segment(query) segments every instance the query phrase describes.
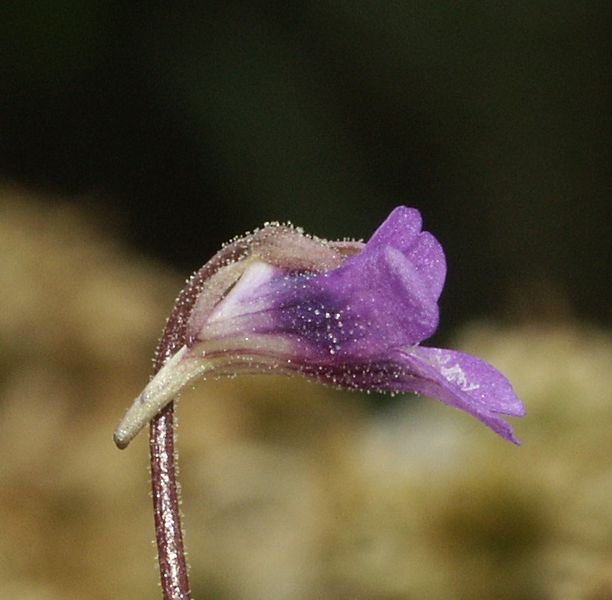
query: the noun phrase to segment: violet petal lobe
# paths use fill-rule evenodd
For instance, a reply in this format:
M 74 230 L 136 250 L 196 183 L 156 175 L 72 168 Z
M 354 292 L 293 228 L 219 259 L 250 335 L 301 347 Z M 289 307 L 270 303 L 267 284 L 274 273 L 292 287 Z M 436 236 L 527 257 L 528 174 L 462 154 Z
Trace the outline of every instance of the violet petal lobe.
M 421 231 L 422 219 L 418 210 L 401 206 L 393 210 L 389 216 L 377 229 L 366 244 L 366 250 L 372 252 L 380 248 L 390 247 L 399 250 L 410 260 L 424 280 L 428 283 L 433 300 L 437 302 L 443 287 L 446 275 L 446 261 L 442 247 L 433 235 L 428 232 Z M 364 256 L 363 251 L 359 256 Z
M 176 304 L 170 320 L 173 325 L 176 321 L 175 314 L 178 308 L 181 315 L 181 323 L 179 327 L 186 327 L 185 316 L 190 315 L 186 337 L 191 343 L 217 305 L 242 275 L 250 263 L 260 261 L 270 265 L 282 267 L 284 271 L 297 271 L 314 272 L 331 270 L 341 265 L 345 257 L 359 252 L 364 245 L 356 242 L 331 243 L 317 238 L 304 235 L 302 231 L 293 227 L 276 223 L 269 223 L 262 228 L 234 239 L 222 248 L 218 253 L 190 278 Z
M 411 390 L 439 400 L 447 404 L 468 412 L 506 439 L 518 445 L 518 441 L 513 435 L 511 427 L 496 415 L 524 416 L 525 412 L 523 406 L 516 396 L 509 381 L 491 365 L 473 356 L 450 350 L 415 346 L 402 349 L 396 353 L 396 360 L 403 365 L 412 376 L 408 386 Z
M 361 254 L 349 259 L 338 269 L 322 276 L 320 283 L 325 295 L 338 306 L 346 306 L 346 315 L 356 323 L 354 340 L 348 339 L 341 356 L 352 355 L 356 357 L 377 356 L 392 347 L 417 343 L 431 336 L 437 328 L 439 318 L 437 302 L 429 284 L 417 267 L 404 253 L 392 246 L 370 248 L 367 243 Z
M 332 271 L 314 274 L 304 273 L 287 274 L 261 263 L 253 264 L 211 317 L 208 326 L 199 330 L 198 339 L 203 342 L 212 337 L 237 338 L 254 334 L 281 334 L 294 341 L 304 356 L 315 357 L 322 364 L 341 361 L 360 362 L 384 356 L 391 348 L 414 344 L 431 335 L 438 325 L 438 307 L 429 286 L 413 264 L 402 252 L 390 246 L 368 250 L 367 246 L 358 257 L 348 258 L 342 266 Z
M 282 333 L 318 349 L 321 362 L 340 359 L 363 360 L 378 357 L 394 347 L 416 344 L 432 335 L 438 324 L 438 310 L 437 301 L 445 275 L 445 260 L 441 247 L 431 234 L 419 231 L 421 223 L 420 216 L 414 209 L 396 209 L 358 254 L 349 257 L 337 268 L 319 273 L 288 273 L 280 269 L 264 279 L 248 277 L 249 285 L 238 285 L 226 298 L 225 303 L 230 303 L 233 310 L 222 309 L 223 319 L 234 319 L 234 324 L 226 323 L 222 330 L 247 335 L 246 326 L 253 333 Z M 253 317 L 249 323 L 243 317 L 265 311 L 269 318 Z M 200 339 L 211 333 L 209 328 Z M 409 228 L 407 235 L 401 224 Z
M 388 246 L 392 246 L 403 252 L 407 251 L 413 246 L 422 227 L 422 217 L 417 209 L 400 206 L 395 208 L 371 236 L 368 243 L 371 249 Z
M 407 258 L 414 264 L 419 273 L 427 283 L 431 294 L 434 300 L 437 301 L 442 291 L 446 277 L 446 262 L 444 253 L 440 244 L 434 236 L 430 233 L 425 231 L 418 235 L 414 245 L 410 249 L 407 254 Z

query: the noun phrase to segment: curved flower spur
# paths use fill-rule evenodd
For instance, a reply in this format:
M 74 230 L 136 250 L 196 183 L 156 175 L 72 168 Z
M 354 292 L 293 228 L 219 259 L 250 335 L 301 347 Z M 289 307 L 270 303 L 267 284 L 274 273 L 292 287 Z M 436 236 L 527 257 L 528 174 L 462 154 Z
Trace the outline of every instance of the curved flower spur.
M 230 242 L 191 278 L 178 298 L 166 327 L 157 357 L 157 373 L 134 402 L 116 430 L 114 440 L 123 449 L 144 426 L 186 387 L 200 377 L 265 372 L 296 374 L 341 388 L 390 392 L 417 392 L 468 412 L 504 438 L 518 445 L 510 426 L 499 415 L 524 416 L 524 410 L 507 379 L 486 362 L 464 353 L 418 345 L 433 334 L 438 324 L 438 301 L 446 275 L 445 255 L 439 243 L 429 232 L 421 231 L 422 221 L 417 209 L 397 207 L 366 244 L 355 242 L 331 242 L 305 235 L 301 230 L 272 223 L 253 233 Z

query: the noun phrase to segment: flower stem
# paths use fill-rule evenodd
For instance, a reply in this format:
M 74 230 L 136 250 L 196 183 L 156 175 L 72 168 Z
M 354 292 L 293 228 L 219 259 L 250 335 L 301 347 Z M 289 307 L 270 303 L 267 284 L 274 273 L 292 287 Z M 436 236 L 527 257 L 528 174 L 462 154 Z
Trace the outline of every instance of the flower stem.
M 150 435 L 149 439 L 151 480 L 156 536 L 163 600 L 191 600 L 191 595 L 181 525 L 179 505 L 179 487 L 176 475 L 176 457 L 174 445 L 174 403 L 170 402 L 150 421 Z M 186 343 L 186 328 L 189 317 L 206 278 L 231 258 L 226 250 L 206 265 L 190 278 L 178 297 L 167 321 L 156 351 L 154 363 L 154 374 L 158 373 Z
M 163 600 L 190 600 L 191 596 L 181 526 L 179 504 L 179 488 L 176 477 L 176 471 L 174 443 L 174 411 L 172 401 L 151 421 L 149 442 L 150 454 L 150 466 L 156 537 Z

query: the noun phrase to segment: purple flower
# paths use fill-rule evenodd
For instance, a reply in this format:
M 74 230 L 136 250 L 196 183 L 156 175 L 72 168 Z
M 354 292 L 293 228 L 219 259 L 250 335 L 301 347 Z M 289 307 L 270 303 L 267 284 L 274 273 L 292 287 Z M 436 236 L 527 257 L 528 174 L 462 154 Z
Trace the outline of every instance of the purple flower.
M 430 233 L 421 231 L 422 221 L 417 209 L 397 207 L 365 245 L 357 242 L 330 242 L 306 236 L 299 230 L 275 224 L 233 241 L 191 278 L 178 300 L 164 335 L 178 341 L 157 359 L 165 364 L 133 404 L 115 433 L 116 443 L 123 448 L 155 414 L 193 380 L 209 374 L 213 376 L 270 371 L 301 375 L 347 389 L 423 393 L 471 414 L 506 439 L 518 444 L 510 427 L 499 415 L 524 416 L 524 409 L 506 378 L 485 361 L 456 351 L 419 346 L 421 342 L 433 334 L 438 324 L 438 301 L 446 275 L 445 256 L 439 243 Z

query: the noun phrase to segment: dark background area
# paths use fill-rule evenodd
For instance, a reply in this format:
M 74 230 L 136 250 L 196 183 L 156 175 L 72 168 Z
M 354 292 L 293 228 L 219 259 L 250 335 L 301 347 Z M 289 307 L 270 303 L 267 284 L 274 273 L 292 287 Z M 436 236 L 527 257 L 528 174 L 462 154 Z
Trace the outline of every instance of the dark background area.
M 277 3 L 237 1 L 177 4 L 74 2 L 18 3 L 0 10 L 0 178 L 93 206 L 100 218 L 148 255 L 160 257 L 187 273 L 206 261 L 225 239 L 270 220 L 289 220 L 322 237 L 367 237 L 393 207 L 403 203 L 421 209 L 426 225 L 444 244 L 449 264 L 448 284 L 442 299 L 445 330 L 467 318 L 488 315 L 556 316 L 567 308 L 581 317 L 609 324 L 611 302 L 609 269 L 611 168 L 610 131 L 610 2 L 341 2 Z

